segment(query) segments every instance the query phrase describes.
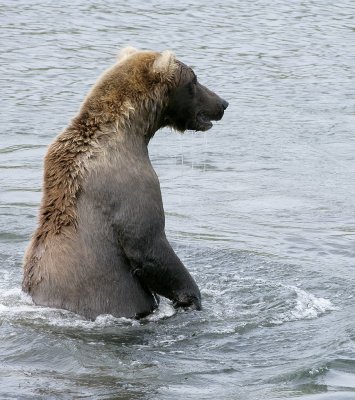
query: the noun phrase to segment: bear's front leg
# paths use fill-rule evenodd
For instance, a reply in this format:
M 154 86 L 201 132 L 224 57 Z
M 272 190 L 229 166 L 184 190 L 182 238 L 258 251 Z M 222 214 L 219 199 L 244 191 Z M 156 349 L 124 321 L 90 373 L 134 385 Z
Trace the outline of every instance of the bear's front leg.
M 175 307 L 191 307 L 198 310 L 201 310 L 201 297 L 199 289 L 196 283 L 186 268 L 175 253 L 164 234 L 160 234 L 159 236 L 147 241 L 145 247 L 148 251 L 142 251 L 142 248 L 138 249 L 133 242 L 125 243 L 124 250 L 132 268 L 132 273 L 140 279 L 143 285 L 153 292 L 172 300 Z
M 163 296 L 173 301 L 174 305 L 178 307 L 193 307 L 197 309 L 201 309 L 201 296 L 197 285 L 170 245 L 165 234 L 165 220 L 159 184 L 156 174 L 150 166 L 146 165 L 145 173 L 132 176 L 129 183 L 122 188 L 119 194 L 120 202 L 113 216 L 113 223 L 117 233 L 121 248 L 130 265 L 132 273 L 139 278 L 143 286 L 152 292 Z
M 201 297 L 199 289 L 196 283 L 186 268 L 175 253 L 165 236 L 156 239 L 144 262 L 133 271 L 139 278 L 151 291 L 163 296 L 173 301 L 174 307 L 191 307 L 198 310 L 201 310 Z

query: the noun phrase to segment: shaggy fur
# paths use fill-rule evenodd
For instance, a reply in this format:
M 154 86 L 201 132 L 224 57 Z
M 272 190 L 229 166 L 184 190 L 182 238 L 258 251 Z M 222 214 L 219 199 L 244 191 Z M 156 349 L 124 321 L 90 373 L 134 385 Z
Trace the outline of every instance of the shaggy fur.
M 185 90 L 195 78 L 193 71 L 178 61 L 170 51 L 160 53 L 127 48 L 122 51 L 116 64 L 103 74 L 86 97 L 77 115 L 66 129 L 51 144 L 45 157 L 43 193 L 38 226 L 27 249 L 24 260 L 23 290 L 31 294 L 35 303 L 71 310 L 91 319 L 105 312 L 116 316 L 137 317 L 150 313 L 157 305 L 155 292 L 174 300 L 176 305 L 200 307 L 200 294 L 195 283 L 166 240 L 164 232 L 164 216 L 158 179 L 150 163 L 147 148 L 150 139 L 159 128 L 168 125 L 181 130 L 202 126 L 208 129 L 211 119 L 221 119 L 227 103 L 201 85 L 199 95 L 191 96 L 191 108 L 198 108 L 197 102 L 210 105 L 204 110 L 191 115 L 188 124 L 182 106 L 180 115 L 176 114 L 179 103 L 187 104 Z

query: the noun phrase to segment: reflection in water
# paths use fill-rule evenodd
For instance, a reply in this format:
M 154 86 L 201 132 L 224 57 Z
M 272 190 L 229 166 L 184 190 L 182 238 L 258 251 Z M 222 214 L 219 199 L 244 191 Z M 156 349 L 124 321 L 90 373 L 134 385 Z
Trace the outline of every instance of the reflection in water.
M 6 0 L 0 7 L 2 53 L 0 57 L 2 101 L 0 120 L 0 398 L 20 398 L 221 399 L 272 399 L 298 396 L 308 400 L 353 399 L 355 372 L 353 300 L 355 286 L 354 265 L 354 189 L 353 90 L 354 47 L 351 2 L 273 2 L 144 2 L 136 0 L 127 4 L 62 1 L 59 5 L 41 0 L 34 3 L 23 0 L 13 3 Z M 49 144 L 75 114 L 84 96 L 99 74 L 113 62 L 116 52 L 126 44 L 149 49 L 173 49 L 181 60 L 194 67 L 201 82 L 220 93 L 231 104 L 223 120 L 207 133 L 178 135 L 166 130 L 158 133 L 150 145 L 151 159 L 160 177 L 166 214 L 168 238 L 201 287 L 204 309 L 200 312 L 176 312 L 168 301 L 163 301 L 158 311 L 141 322 L 102 316 L 92 323 L 65 311 L 37 307 L 20 291 L 22 254 L 36 222 L 41 186 L 43 157 Z

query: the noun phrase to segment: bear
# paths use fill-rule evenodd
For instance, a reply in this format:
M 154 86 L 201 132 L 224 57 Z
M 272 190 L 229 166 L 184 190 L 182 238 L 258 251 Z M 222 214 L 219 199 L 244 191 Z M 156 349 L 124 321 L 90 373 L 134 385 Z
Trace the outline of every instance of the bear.
M 109 314 L 115 317 L 142 318 L 153 312 L 158 307 L 160 295 L 170 299 L 175 308 L 201 309 L 201 296 L 197 284 L 170 245 L 165 235 L 165 219 L 159 180 L 152 166 L 148 152 L 149 141 L 160 128 L 169 127 L 182 133 L 186 130 L 205 131 L 212 127 L 212 121 L 221 119 L 229 103 L 199 83 L 193 70 L 177 59 L 174 53 L 168 50 L 161 52 L 142 50 L 128 47 L 122 50 L 115 64 L 104 72 L 88 93 L 77 113 L 66 128 L 54 139 L 45 156 L 42 195 L 38 223 L 24 255 L 23 291 L 29 294 L 36 305 L 68 310 L 90 320 L 95 320 L 98 315 Z

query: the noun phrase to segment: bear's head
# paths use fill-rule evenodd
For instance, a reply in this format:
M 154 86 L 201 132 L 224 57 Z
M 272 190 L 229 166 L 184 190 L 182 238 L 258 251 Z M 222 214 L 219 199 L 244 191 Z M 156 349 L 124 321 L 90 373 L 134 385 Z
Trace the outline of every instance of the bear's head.
M 201 131 L 206 131 L 213 126 L 212 121 L 218 121 L 223 117 L 225 109 L 228 107 L 228 102 L 224 100 L 199 82 L 196 75 L 192 69 L 176 59 L 175 63 L 176 67 L 173 81 L 174 83 L 168 94 L 169 100 L 164 115 L 164 121 L 166 125 L 180 131 L 190 130 Z
M 212 127 L 212 121 L 219 120 L 223 117 L 224 111 L 229 103 L 199 83 L 193 69 L 176 59 L 175 55 L 169 51 L 160 52 L 146 51 L 140 51 L 131 47 L 127 47 L 121 51 L 116 64 L 104 73 L 88 95 L 82 107 L 82 111 L 89 113 L 96 121 L 105 123 L 115 121 L 124 115 L 131 126 L 134 121 L 141 121 L 140 126 L 146 135 L 150 136 L 161 127 L 168 126 L 182 132 L 186 130 L 205 131 Z

